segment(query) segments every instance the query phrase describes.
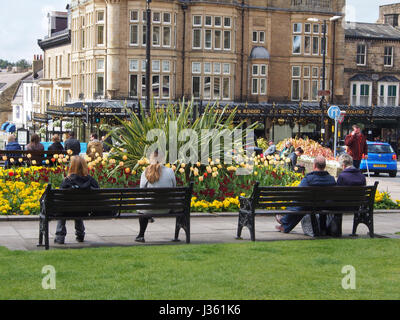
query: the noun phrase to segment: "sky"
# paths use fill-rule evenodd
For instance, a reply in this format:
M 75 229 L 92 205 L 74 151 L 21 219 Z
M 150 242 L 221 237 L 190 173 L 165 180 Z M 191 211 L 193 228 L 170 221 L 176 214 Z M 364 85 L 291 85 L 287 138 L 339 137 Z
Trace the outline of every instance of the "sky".
M 43 54 L 37 44 L 37 40 L 43 38 L 47 33 L 47 21 L 46 14 L 50 11 L 64 11 L 69 0 L 0 0 L 0 58 L 14 62 L 21 59 L 32 61 L 34 54 Z M 394 3 L 400 2 L 400 0 L 347 0 L 347 5 L 355 9 L 346 11 L 351 13 L 351 21 L 364 22 L 374 22 L 378 19 L 379 5 Z

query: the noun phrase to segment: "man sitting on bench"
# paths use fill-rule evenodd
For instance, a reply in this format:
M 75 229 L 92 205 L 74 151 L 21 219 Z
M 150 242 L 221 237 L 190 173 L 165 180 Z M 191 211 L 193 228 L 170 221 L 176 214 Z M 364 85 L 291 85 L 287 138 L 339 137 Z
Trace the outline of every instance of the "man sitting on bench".
M 317 156 L 314 160 L 313 169 L 314 171 L 306 175 L 302 180 L 299 187 L 307 187 L 322 186 L 320 187 L 329 186 L 335 186 L 336 184 L 335 178 L 325 171 L 326 165 L 326 159 L 322 156 Z M 304 215 L 288 214 L 284 216 L 276 216 L 276 219 L 280 225 L 275 228 L 281 232 L 288 233 L 295 228 L 297 224 L 301 221 Z M 293 208 L 291 210 L 298 210 L 301 208 Z

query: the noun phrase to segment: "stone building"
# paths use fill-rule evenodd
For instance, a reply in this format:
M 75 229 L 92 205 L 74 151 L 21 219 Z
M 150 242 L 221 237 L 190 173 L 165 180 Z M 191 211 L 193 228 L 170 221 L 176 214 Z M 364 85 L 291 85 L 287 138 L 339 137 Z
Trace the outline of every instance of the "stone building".
M 248 102 L 319 102 L 318 92 L 322 87 L 323 21 L 327 19 L 326 70 L 326 89 L 334 89 L 334 95 L 339 99 L 343 99 L 344 33 L 340 23 L 330 22 L 328 18 L 341 14 L 345 0 L 223 0 L 213 1 L 153 0 L 150 5 L 152 11 L 151 22 L 151 80 L 152 96 L 157 100 L 177 100 L 185 96 L 205 101 Z M 143 99 L 145 95 L 146 23 L 146 1 L 122 0 L 73 0 L 70 7 L 71 47 L 71 98 L 75 101 L 85 101 L 102 98 L 109 99 Z

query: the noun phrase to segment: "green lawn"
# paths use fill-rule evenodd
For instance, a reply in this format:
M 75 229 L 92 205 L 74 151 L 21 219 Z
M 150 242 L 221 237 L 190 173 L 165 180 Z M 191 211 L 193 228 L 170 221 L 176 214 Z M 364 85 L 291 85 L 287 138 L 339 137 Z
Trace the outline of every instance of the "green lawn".
M 57 250 L 28 252 L 11 251 L 0 247 L 0 299 L 201 299 L 400 299 L 400 241 L 395 239 L 330 239 L 328 240 L 266 242 L 208 245 L 171 245 Z M 53 265 L 56 270 L 56 290 L 43 290 L 41 284 L 44 276 L 41 272 L 44 265 Z M 341 285 L 344 275 L 341 271 L 344 265 L 353 265 L 356 270 L 356 290 L 344 290 Z

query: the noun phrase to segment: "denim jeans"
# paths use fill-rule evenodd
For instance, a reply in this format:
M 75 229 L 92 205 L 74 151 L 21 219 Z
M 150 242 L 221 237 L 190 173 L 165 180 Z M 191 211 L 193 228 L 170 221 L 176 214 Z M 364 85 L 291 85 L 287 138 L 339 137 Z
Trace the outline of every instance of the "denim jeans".
M 56 239 L 64 240 L 67 233 L 66 225 L 66 221 L 64 218 L 63 220 L 57 220 Z M 83 238 L 85 235 L 85 229 L 83 221 L 84 220 L 78 219 L 76 220 L 75 221 L 75 233 L 77 237 L 79 237 Z
M 287 214 L 281 218 L 282 225 L 284 228 L 284 232 L 287 233 L 288 233 L 295 228 L 297 224 L 301 221 L 304 216 L 305 215 L 297 215 L 291 214 Z M 301 208 L 291 208 L 290 211 L 300 211 Z

